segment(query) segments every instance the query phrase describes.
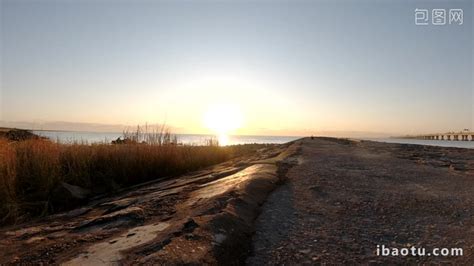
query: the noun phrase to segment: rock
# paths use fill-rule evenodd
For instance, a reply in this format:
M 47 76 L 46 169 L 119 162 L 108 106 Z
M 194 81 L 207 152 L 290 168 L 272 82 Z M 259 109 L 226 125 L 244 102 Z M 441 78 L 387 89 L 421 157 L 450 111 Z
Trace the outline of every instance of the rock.
M 223 234 L 219 233 L 214 235 L 214 243 L 218 245 L 221 245 L 227 238 L 227 236 Z
M 89 190 L 73 185 L 63 182 L 61 182 L 54 190 L 52 195 L 51 202 L 55 210 L 60 210 L 65 209 L 66 205 L 69 209 L 72 206 L 76 206 L 83 202 L 87 200 L 90 194 Z
M 92 230 L 96 229 L 98 230 L 103 229 L 112 230 L 121 227 L 125 227 L 143 223 L 145 214 L 143 209 L 139 207 L 129 207 L 122 210 L 117 211 L 113 213 L 93 218 L 89 220 L 84 221 L 74 228 L 74 231 L 79 232 L 85 230 Z
M 61 185 L 70 193 L 72 197 L 80 199 L 84 199 L 88 197 L 90 193 L 90 191 L 86 189 L 82 188 L 78 186 L 68 184 L 64 182 L 61 182 Z
M 298 251 L 303 254 L 308 254 L 312 251 L 309 249 L 305 249 Z
M 8 131 L 4 132 L 0 132 L 0 137 L 4 137 L 11 141 L 22 141 L 30 139 L 39 139 L 41 138 L 37 135 L 28 130 L 18 129 L 11 129 Z
M 196 227 L 197 228 L 199 225 L 193 220 L 195 219 L 190 218 L 183 226 L 183 227 L 182 231 L 188 233 L 192 233 Z
M 114 144 L 137 144 L 139 143 L 135 140 L 128 138 L 121 139 L 119 136 L 117 139 L 112 141 L 111 143 Z M 147 142 L 143 142 L 141 143 L 145 143 Z
M 82 208 L 75 209 L 64 214 L 62 214 L 66 217 L 72 218 L 75 217 L 86 214 L 87 213 L 93 209 L 89 207 L 84 207 Z

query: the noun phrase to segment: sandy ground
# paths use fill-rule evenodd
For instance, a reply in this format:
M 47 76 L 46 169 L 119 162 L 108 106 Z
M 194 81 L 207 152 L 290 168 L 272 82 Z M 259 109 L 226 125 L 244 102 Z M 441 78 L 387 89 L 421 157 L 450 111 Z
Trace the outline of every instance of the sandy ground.
M 287 175 L 287 182 L 272 193 L 266 203 L 257 221 L 256 232 L 253 238 L 253 254 L 245 261 L 250 265 L 291 265 L 325 263 L 331 264 L 428 263 L 440 263 L 471 264 L 474 260 L 474 151 L 465 149 L 430 147 L 369 142 L 353 142 L 331 139 L 304 139 L 299 159 L 300 164 L 290 169 Z M 413 246 L 427 248 L 427 254 L 433 248 L 463 248 L 463 256 L 436 257 L 432 256 L 385 257 L 376 255 L 377 245 L 400 248 Z

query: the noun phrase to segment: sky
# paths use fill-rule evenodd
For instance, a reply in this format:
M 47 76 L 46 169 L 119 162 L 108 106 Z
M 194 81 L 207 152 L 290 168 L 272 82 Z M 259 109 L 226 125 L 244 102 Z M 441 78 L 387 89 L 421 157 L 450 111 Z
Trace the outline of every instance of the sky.
M 213 129 L 204 123 L 209 110 L 223 110 L 215 106 L 231 107 L 239 113 L 239 127 L 231 129 L 237 134 L 302 135 L 339 131 L 362 132 L 381 132 L 389 134 L 410 134 L 474 129 L 473 54 L 473 1 L 377 1 L 223 1 L 143 1 L 81 0 L 47 1 L 1 0 L 0 124 L 30 123 L 47 127 L 48 123 L 74 123 L 87 129 L 87 124 L 122 125 L 165 123 L 180 133 L 209 133 Z M 415 25 L 416 8 L 431 10 L 435 8 L 463 10 L 463 25 Z

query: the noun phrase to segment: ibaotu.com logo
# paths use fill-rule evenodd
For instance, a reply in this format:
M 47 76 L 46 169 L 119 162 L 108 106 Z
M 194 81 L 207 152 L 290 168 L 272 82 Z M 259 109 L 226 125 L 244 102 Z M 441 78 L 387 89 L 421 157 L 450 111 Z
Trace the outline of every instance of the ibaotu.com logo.
M 429 249 L 421 247 L 417 247 L 413 246 L 405 248 L 387 247 L 384 245 L 377 245 L 376 254 L 378 256 L 463 256 L 463 248 L 435 248 Z

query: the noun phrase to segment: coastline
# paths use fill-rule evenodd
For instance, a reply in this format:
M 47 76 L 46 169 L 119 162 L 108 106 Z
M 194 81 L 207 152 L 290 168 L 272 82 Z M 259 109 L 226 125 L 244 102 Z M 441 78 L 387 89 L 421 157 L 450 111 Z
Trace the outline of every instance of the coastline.
M 170 264 L 197 263 L 222 264 L 229 261 L 239 263 L 244 259 L 243 255 L 250 247 L 253 222 L 258 214 L 258 209 L 268 195 L 282 180 L 285 169 L 295 161 L 291 159 L 298 150 L 296 142 L 260 150 L 254 155 L 228 161 L 206 169 L 179 177 L 162 181 L 151 182 L 146 185 L 128 189 L 117 195 L 99 199 L 79 209 L 35 220 L 31 222 L 1 229 L 0 252 L 0 263 L 51 263 L 80 264 L 89 263 L 112 264 L 118 261 L 122 263 L 166 263 Z
M 377 257 L 373 254 L 376 241 L 381 233 L 400 237 L 391 244 L 403 245 L 410 243 L 427 245 L 454 246 L 461 240 L 466 256 L 455 258 L 458 263 L 472 260 L 474 239 L 468 234 L 458 234 L 470 230 L 474 208 L 467 202 L 473 202 L 474 150 L 416 145 L 392 144 L 371 141 L 328 138 L 304 138 L 289 143 L 262 150 L 251 156 L 233 160 L 196 172 L 172 179 L 153 182 L 142 187 L 130 188 L 120 194 L 100 199 L 76 210 L 1 229 L 0 252 L 0 263 L 69 263 L 76 264 L 93 262 L 100 257 L 102 264 L 125 263 L 156 263 L 179 264 L 186 263 L 229 264 L 258 264 L 260 260 L 277 263 L 305 263 L 324 262 L 337 263 L 402 262 L 401 258 Z M 282 205 L 293 208 L 288 216 L 272 216 L 281 212 Z M 357 249 L 345 249 L 345 235 L 353 235 L 349 242 Z M 409 258 L 410 262 L 432 262 L 428 257 Z M 337 233 L 336 238 L 325 239 L 324 233 Z M 420 204 L 402 203 L 405 196 Z M 308 228 L 303 235 L 298 235 L 296 228 Z M 403 231 L 400 226 L 411 226 L 417 230 Z M 402 211 L 406 217 L 402 221 L 395 219 Z M 424 231 L 425 226 L 435 226 L 435 231 Z M 362 256 L 354 252 L 360 248 L 366 250 Z M 442 219 L 425 218 L 442 214 Z M 308 236 L 320 239 L 316 245 Z M 281 204 L 281 200 L 293 202 L 289 205 Z M 292 245 L 285 245 L 287 238 L 292 240 Z M 438 234 L 443 241 L 431 237 Z M 461 222 L 465 226 L 451 227 Z M 270 237 L 278 232 L 282 237 Z M 436 263 L 441 259 L 431 258 Z M 454 213 L 464 213 L 461 217 Z
M 390 138 L 358 138 L 353 140 L 359 140 L 379 142 L 396 144 L 413 145 L 429 146 L 444 147 L 462 148 L 467 149 L 474 149 L 474 141 L 459 141 L 437 140 L 428 140 L 418 139 L 400 138 L 396 138 L 392 137 Z

